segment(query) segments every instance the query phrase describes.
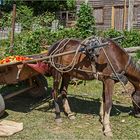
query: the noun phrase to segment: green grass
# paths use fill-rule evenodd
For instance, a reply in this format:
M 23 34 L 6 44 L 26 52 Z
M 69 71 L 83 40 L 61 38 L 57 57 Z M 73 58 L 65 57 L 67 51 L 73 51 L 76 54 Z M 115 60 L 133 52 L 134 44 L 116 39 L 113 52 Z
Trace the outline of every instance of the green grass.
M 54 108 L 48 108 L 48 102 L 44 103 L 43 105 L 39 106 L 42 99 L 33 99 L 33 98 L 17 96 L 6 101 L 6 111 L 5 116 L 2 118 L 8 120 L 13 120 L 19 122 L 23 122 L 24 126 L 24 130 L 10 137 L 4 138 L 0 138 L 0 140 L 38 140 L 59 139 L 63 140 L 72 139 L 83 139 L 108 140 L 108 138 L 103 135 L 102 130 L 102 126 L 99 121 L 99 109 L 101 97 L 102 87 L 102 83 L 98 81 L 88 81 L 84 87 L 84 82 L 76 87 L 72 85 L 69 86 L 69 102 L 71 106 L 72 111 L 75 113 L 76 117 L 75 121 L 70 120 L 61 112 L 63 121 L 62 124 L 56 124 L 54 120 Z M 111 113 L 111 117 L 110 117 L 113 134 L 114 135 L 113 139 L 124 139 L 122 140 L 131 139 L 140 139 L 140 123 L 139 119 L 129 115 L 128 113 L 131 111 L 131 101 L 127 94 L 124 96 L 121 94 L 122 88 L 118 83 L 115 87 L 113 98 L 113 102 L 114 104 Z M 49 86 L 52 86 L 52 80 L 49 79 Z M 35 108 L 33 107 L 38 106 Z

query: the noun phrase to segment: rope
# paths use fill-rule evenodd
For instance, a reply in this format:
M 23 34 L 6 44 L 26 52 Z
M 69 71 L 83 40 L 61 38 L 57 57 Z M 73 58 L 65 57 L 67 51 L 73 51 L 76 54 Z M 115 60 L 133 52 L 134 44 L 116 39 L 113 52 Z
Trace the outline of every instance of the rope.
M 70 64 L 66 66 L 61 67 L 57 67 L 57 65 L 56 64 L 53 56 L 60 52 L 63 48 L 64 50 L 64 47 L 68 44 L 71 39 L 67 39 L 69 40 L 66 39 L 63 39 L 58 45 L 55 49 L 50 55 L 50 62 L 53 67 L 57 70 L 62 73 L 66 73 L 72 71 L 74 69 L 76 62 L 76 58 L 79 51 L 81 47 L 81 44 L 86 43 L 87 43 L 87 41 L 91 38 L 92 38 L 92 36 L 87 38 L 80 43 L 75 51 L 74 57 L 73 58 Z M 65 40 L 66 42 L 61 48 L 60 46 Z M 69 70 L 66 70 L 67 69 Z
M 108 62 L 109 62 L 109 64 L 115 75 L 121 84 L 127 94 L 127 91 L 124 84 L 120 79 L 115 70 L 115 69 L 112 64 L 108 56 L 107 55 L 107 54 L 104 48 L 101 48 L 103 51 L 106 57 Z
M 109 64 L 115 75 L 121 84 L 127 94 L 128 94 L 128 93 L 123 82 L 121 81 L 115 70 L 115 69 L 112 64 L 108 56 L 107 55 L 107 54 L 104 48 L 102 46 L 101 50 L 102 49 L 106 57 L 108 62 L 109 62 Z M 130 97 L 132 100 L 136 105 L 140 110 L 140 107 L 132 97 L 131 95 Z M 130 61 L 130 60 L 129 59 L 129 61 Z

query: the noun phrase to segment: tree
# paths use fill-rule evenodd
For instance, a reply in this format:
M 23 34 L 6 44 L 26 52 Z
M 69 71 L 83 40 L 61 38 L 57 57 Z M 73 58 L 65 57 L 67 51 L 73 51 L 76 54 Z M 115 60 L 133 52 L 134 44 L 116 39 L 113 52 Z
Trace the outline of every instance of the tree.
M 76 25 L 80 31 L 84 34 L 91 34 L 91 35 L 95 34 L 95 19 L 92 12 L 92 8 L 87 4 L 83 3 L 80 7 L 79 11 L 77 15 L 78 16 L 77 19 L 77 23 Z

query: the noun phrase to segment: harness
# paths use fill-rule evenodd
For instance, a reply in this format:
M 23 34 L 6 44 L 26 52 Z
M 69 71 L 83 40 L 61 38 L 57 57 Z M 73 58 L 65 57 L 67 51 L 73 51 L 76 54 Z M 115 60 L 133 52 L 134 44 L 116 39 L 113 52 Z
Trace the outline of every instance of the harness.
M 64 49 L 71 39 L 65 39 L 61 40 L 57 47 L 56 47 L 50 55 L 51 57 L 50 61 L 49 61 L 52 66 L 60 72 L 62 73 L 66 73 L 72 71 L 72 70 L 85 72 L 93 74 L 96 79 L 98 79 L 100 75 L 108 77 L 116 81 L 121 81 L 125 83 L 126 84 L 128 80 L 127 79 L 124 75 L 124 71 L 118 73 L 114 70 L 112 74 L 108 75 L 102 73 L 97 71 L 97 64 L 96 64 L 98 56 L 99 56 L 101 48 L 104 52 L 104 47 L 103 49 L 102 44 L 106 44 L 107 46 L 107 43 L 100 43 L 103 41 L 102 38 L 94 37 L 93 36 L 86 39 L 80 43 L 76 50 L 73 58 L 70 64 L 66 66 L 56 63 L 53 57 L 53 55 L 55 55 L 59 53 L 64 50 Z M 76 58 L 78 54 L 78 52 L 80 52 L 84 53 L 91 63 L 92 70 L 90 71 L 84 70 L 79 68 L 75 68 L 76 60 Z M 129 61 L 125 68 L 126 70 L 130 62 Z M 63 45 L 63 46 L 60 45 L 64 44 Z M 108 63 L 111 64 L 111 62 Z

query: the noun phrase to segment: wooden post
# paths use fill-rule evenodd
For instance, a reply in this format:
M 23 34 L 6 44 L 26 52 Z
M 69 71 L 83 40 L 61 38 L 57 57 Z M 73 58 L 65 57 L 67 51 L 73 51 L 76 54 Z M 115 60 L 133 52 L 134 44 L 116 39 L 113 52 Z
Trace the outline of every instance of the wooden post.
M 133 27 L 133 14 L 134 8 L 133 10 L 134 6 L 134 0 L 129 0 L 129 4 L 128 13 L 128 31 L 130 31 Z
M 88 1 L 90 0 L 85 0 L 85 4 L 88 4 Z
M 12 17 L 12 22 L 11 33 L 10 46 L 10 50 L 8 51 L 12 52 L 13 51 L 14 41 L 14 36 L 15 26 L 16 12 L 16 4 L 13 4 L 13 8 Z
M 127 10 L 126 4 L 126 0 L 124 0 L 124 8 L 123 21 L 123 29 L 125 29 L 126 22 Z
M 112 12 L 111 23 L 111 27 L 113 30 L 115 25 L 113 24 L 115 24 L 115 20 L 114 15 L 115 17 L 115 13 L 114 4 L 112 7 Z

